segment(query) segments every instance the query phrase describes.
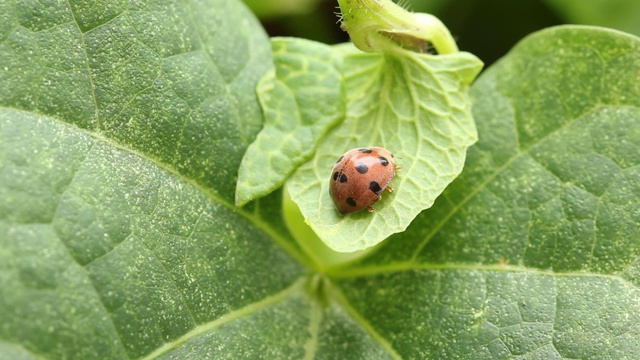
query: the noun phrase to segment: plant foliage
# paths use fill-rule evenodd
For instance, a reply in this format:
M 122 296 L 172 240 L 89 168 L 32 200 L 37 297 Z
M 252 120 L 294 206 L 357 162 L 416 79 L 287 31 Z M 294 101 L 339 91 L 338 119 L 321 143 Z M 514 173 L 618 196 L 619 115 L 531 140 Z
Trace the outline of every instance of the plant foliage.
M 239 2 L 227 0 L 121 2 L 60 2 L 0 0 L 0 310 L 0 358 L 343 358 L 635 358 L 639 352 L 640 315 L 640 38 L 608 29 L 572 26 L 548 29 L 529 36 L 471 85 L 470 97 L 479 140 L 468 152 L 463 172 L 428 209 L 362 259 L 318 271 L 284 225 L 280 190 L 240 208 L 234 207 L 238 168 L 264 122 L 255 89 L 260 79 L 273 70 L 270 39 Z M 404 162 L 397 191 L 376 208 L 375 228 L 382 229 L 386 216 L 426 191 L 420 179 L 430 167 L 419 151 L 434 142 L 412 118 L 414 110 L 439 115 L 476 71 L 478 61 L 469 54 L 390 61 L 346 51 L 343 59 L 363 66 L 343 77 L 345 98 L 375 97 L 380 79 L 392 80 L 423 66 L 436 66 L 433 83 L 419 79 L 383 96 L 384 103 L 357 108 L 346 103 L 346 121 L 326 134 L 309 163 L 296 172 L 310 174 L 309 188 L 317 191 L 302 209 L 319 200 L 328 170 L 321 168 L 358 140 L 396 144 Z M 362 114 L 377 113 L 381 131 L 364 135 Z M 448 95 L 425 100 L 415 94 L 436 84 Z M 399 212 L 388 219 L 390 227 L 402 220 Z M 462 140 L 471 142 L 475 134 L 464 130 Z M 402 121 L 386 120 L 401 115 Z

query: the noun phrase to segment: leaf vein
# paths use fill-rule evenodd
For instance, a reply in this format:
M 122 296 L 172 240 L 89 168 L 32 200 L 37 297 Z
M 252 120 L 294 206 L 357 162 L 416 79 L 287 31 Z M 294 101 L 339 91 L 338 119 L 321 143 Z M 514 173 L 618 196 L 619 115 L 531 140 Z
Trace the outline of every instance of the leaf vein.
M 84 56 L 84 60 L 86 64 L 87 76 L 91 90 L 91 95 L 93 102 L 95 111 L 94 114 L 96 121 L 96 131 L 102 131 L 101 126 L 102 127 L 97 97 L 96 94 L 96 86 L 94 80 L 92 76 L 91 68 L 89 60 L 89 55 L 87 49 L 87 45 L 85 35 L 82 30 L 80 25 L 76 18 L 71 5 L 70 0 L 67 0 L 67 4 L 71 15 L 77 27 L 81 37 L 82 43 L 82 49 Z M 109 20 L 110 22 L 113 18 Z
M 141 359 L 148 360 L 157 358 L 170 351 L 180 346 L 191 339 L 210 331 L 218 328 L 226 324 L 241 318 L 248 316 L 268 307 L 275 305 L 284 301 L 296 293 L 301 291 L 305 283 L 306 277 L 301 277 L 295 281 L 287 288 L 273 295 L 269 296 L 262 300 L 251 304 L 237 310 L 232 311 L 214 320 L 196 327 L 176 340 L 166 343 L 154 351 Z
M 595 111 L 601 107 L 600 105 L 593 106 L 578 116 L 540 138 L 537 142 L 532 143 L 529 147 L 518 152 L 499 167 L 479 184 L 469 192 L 467 196 L 463 199 L 448 213 L 441 220 L 427 235 L 418 246 L 411 258 L 412 261 L 415 261 L 419 255 L 429 242 L 444 226 L 451 218 L 461 210 L 463 206 L 473 198 L 499 175 L 505 170 L 510 167 L 512 163 L 524 155 L 528 155 L 530 150 L 531 150 L 537 145 L 572 125 L 586 114 Z

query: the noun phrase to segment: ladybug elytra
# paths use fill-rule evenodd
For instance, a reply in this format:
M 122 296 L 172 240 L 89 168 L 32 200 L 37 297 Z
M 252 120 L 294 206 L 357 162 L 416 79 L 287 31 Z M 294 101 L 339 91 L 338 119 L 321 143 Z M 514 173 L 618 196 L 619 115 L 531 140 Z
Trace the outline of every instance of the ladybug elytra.
M 354 148 L 346 152 L 337 162 L 333 168 L 330 183 L 330 195 L 339 214 L 344 215 L 367 208 L 370 212 L 374 211 L 372 205 L 381 198 L 381 192 L 385 190 L 392 192 L 393 190 L 389 185 L 398 170 L 393 154 L 382 147 Z

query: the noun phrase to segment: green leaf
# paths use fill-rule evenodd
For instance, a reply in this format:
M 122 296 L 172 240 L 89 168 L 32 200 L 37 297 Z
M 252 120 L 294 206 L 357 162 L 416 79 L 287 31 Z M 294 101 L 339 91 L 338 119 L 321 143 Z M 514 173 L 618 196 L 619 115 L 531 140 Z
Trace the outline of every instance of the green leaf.
M 236 204 L 241 206 L 252 200 L 263 196 L 279 188 L 297 167 L 309 159 L 315 151 L 317 143 L 327 130 L 344 116 L 344 104 L 342 100 L 341 74 L 338 69 L 341 58 L 340 53 L 330 46 L 301 39 L 287 38 L 274 38 L 272 42 L 274 61 L 276 65 L 275 74 L 270 73 L 261 80 L 257 88 L 265 118 L 264 127 L 256 139 L 248 148 L 240 167 L 236 192 Z
M 556 9 L 566 22 L 573 23 L 604 26 L 610 27 L 632 33 L 636 35 L 640 35 L 640 2 L 633 0 L 592 0 L 588 1 L 572 0 L 546 0 L 550 7 Z
M 2 2 L 15 13 L 1 38 L 0 61 L 2 65 L 0 96 L 3 105 L 53 116 L 146 155 L 174 169 L 227 201 L 233 202 L 238 165 L 246 149 L 262 126 L 261 112 L 254 90 L 256 81 L 271 67 L 270 50 L 267 40 L 255 20 L 247 21 L 247 26 L 236 26 L 246 15 L 246 9 L 232 4 L 216 5 L 209 1 L 196 1 L 187 6 L 178 1 L 158 0 L 126 5 L 120 2 L 52 2 L 47 8 L 35 1 Z
M 218 318 L 288 286 L 302 269 L 246 216 L 235 214 L 225 204 L 209 197 L 199 188 L 145 158 L 62 123 L 57 119 L 5 108 L 0 113 L 0 131 L 4 150 L 1 175 L 0 270 L 3 286 L 0 290 L 1 320 L 0 337 L 7 342 L 21 342 L 31 353 L 47 357 L 111 358 L 138 357 L 182 335 L 198 325 Z M 268 265 L 274 272 L 261 271 Z
M 583 27 L 559 27 L 539 32 L 522 41 L 515 49 L 480 77 L 472 89 L 473 115 L 478 125 L 479 143 L 469 150 L 466 168 L 431 209 L 422 213 L 405 232 L 391 237 L 375 255 L 347 269 L 334 271 L 346 302 L 358 317 L 403 358 L 472 358 L 485 359 L 518 358 L 637 358 L 640 330 L 640 141 L 640 90 L 637 71 L 640 67 L 640 39 L 614 31 Z
M 304 268 L 282 249 L 297 251 L 279 219 L 280 203 L 267 198 L 251 207 L 258 211 L 271 202 L 269 213 L 238 212 L 232 205 L 237 170 L 242 155 L 263 123 L 254 89 L 258 81 L 271 67 L 269 42 L 259 25 L 242 6 L 230 1 L 164 1 L 131 2 L 64 2 L 0 1 L 4 19 L 0 27 L 0 285 L 0 359 L 9 354 L 38 358 L 138 358 L 151 353 L 221 319 L 232 319 L 270 305 L 269 299 L 285 289 L 293 289 Z
M 465 159 L 466 149 L 476 141 L 476 129 L 470 113 L 470 102 L 466 92 L 469 84 L 481 69 L 481 63 L 469 53 L 459 53 L 443 56 L 435 56 L 406 53 L 403 58 L 376 54 L 352 54 L 345 57 L 343 65 L 347 114 L 346 119 L 323 139 L 313 159 L 298 170 L 287 183 L 292 197 L 315 232 L 332 249 L 342 252 L 352 252 L 373 246 L 395 233 L 403 231 L 422 210 L 429 208 L 444 189 L 461 171 Z M 340 155 L 353 147 L 382 146 L 394 153 L 402 170 L 390 185 L 396 190 L 374 205 L 375 213 L 359 212 L 343 217 L 336 212 L 329 196 L 329 181 L 331 169 Z
M 241 161 L 232 151 L 246 148 L 262 125 L 253 89 L 261 76 L 269 70 L 269 43 L 248 12 L 231 1 L 175 2 L 41 2 L 0 0 L 0 171 L 0 358 L 50 359 L 71 358 L 305 358 L 593 358 L 632 359 L 637 357 L 640 319 L 640 136 L 639 39 L 619 32 L 582 27 L 553 28 L 529 37 L 481 77 L 471 90 L 480 141 L 469 150 L 464 171 L 428 211 L 423 211 L 404 232 L 375 247 L 370 258 L 319 273 L 292 240 L 282 218 L 279 190 L 238 210 L 233 205 L 235 174 Z M 164 160 L 169 154 L 180 153 L 168 135 L 191 119 L 194 137 L 179 137 L 194 157 L 176 156 L 174 162 Z M 206 131 L 237 140 L 213 155 L 232 154 L 229 158 L 211 160 L 204 149 Z M 224 113 L 177 110 L 207 101 L 233 104 L 234 111 Z M 209 80 L 226 89 L 209 98 Z M 147 71 L 158 75 L 151 86 L 143 86 Z M 206 53 L 201 62 L 181 61 Z M 165 57 L 164 49 L 186 45 Z M 258 118 L 242 116 L 255 110 Z

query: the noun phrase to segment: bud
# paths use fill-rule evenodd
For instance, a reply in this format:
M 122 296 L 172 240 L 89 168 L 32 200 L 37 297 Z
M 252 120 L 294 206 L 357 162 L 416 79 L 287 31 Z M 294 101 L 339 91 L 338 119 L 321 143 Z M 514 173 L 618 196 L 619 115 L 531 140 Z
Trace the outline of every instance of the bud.
M 390 0 L 338 0 L 341 10 L 341 28 L 349 33 L 351 39 L 355 46 L 365 52 L 393 52 L 399 48 L 421 53 L 427 52 L 430 48 L 434 48 L 438 54 L 444 54 L 457 52 L 458 48 L 449 31 L 439 19 L 432 15 L 423 13 L 413 13 L 396 4 Z

